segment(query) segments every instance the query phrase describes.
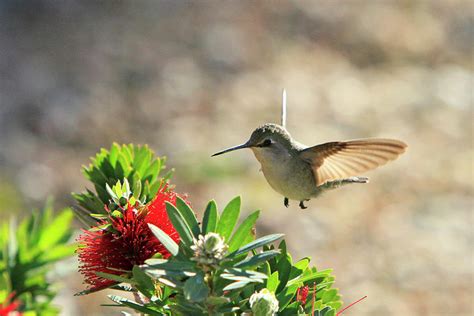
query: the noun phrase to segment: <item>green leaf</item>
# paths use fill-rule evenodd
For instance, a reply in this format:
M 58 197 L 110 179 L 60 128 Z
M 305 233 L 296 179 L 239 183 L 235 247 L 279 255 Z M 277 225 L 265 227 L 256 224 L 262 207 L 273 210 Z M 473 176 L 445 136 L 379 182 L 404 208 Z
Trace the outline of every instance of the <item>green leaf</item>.
M 142 191 L 142 184 L 140 180 L 139 175 L 135 173 L 133 176 L 133 186 L 132 191 L 133 189 L 133 195 L 138 199 L 140 199 Z
M 185 297 L 188 301 L 195 302 L 200 302 L 204 301 L 207 297 L 209 293 L 209 289 L 205 282 L 202 274 L 198 274 L 193 277 L 189 278 L 184 284 L 183 292 Z
M 279 292 L 276 296 L 279 302 L 279 309 L 280 311 L 284 310 L 287 305 L 288 305 L 295 295 L 298 288 L 297 284 L 285 287 L 280 293 Z
M 266 288 L 270 291 L 275 293 L 279 283 L 279 273 L 278 271 L 274 271 L 267 280 L 267 283 Z
M 284 309 L 284 310 L 278 313 L 278 316 L 307 316 L 307 314 L 300 308 L 299 307 L 300 303 L 298 302 L 294 302 L 290 304 Z M 313 316 L 315 315 L 310 315 Z
M 260 211 L 255 211 L 246 218 L 238 228 L 231 238 L 228 244 L 230 253 L 235 251 L 244 244 L 247 239 L 249 235 L 252 235 L 252 231 L 259 216 Z
M 114 142 L 111 148 L 110 153 L 109 159 L 112 166 L 115 167 L 116 165 L 117 160 L 120 149 L 118 144 Z
M 144 203 L 151 201 L 155 196 L 163 180 L 158 178 L 164 159 L 156 158 L 153 151 L 148 148 L 148 146 L 120 145 L 114 143 L 111 147 L 110 152 L 105 149 L 101 149 L 99 153 L 93 158 L 91 164 L 83 167 L 82 171 L 86 178 L 93 183 L 96 193 L 90 192 L 79 194 L 73 194 L 73 196 L 84 209 L 81 213 L 75 212 L 82 218 L 89 213 L 104 213 L 103 206 L 109 202 L 110 197 L 124 192 L 127 188 L 123 186 L 119 189 L 106 191 L 106 185 L 113 186 L 119 181 L 123 181 L 127 178 L 133 189 L 133 193 L 135 197 Z M 109 195 L 110 191 L 114 194 Z M 88 218 L 86 222 L 91 221 Z M 123 194 L 119 194 L 118 198 Z
M 147 315 L 160 316 L 164 315 L 162 313 L 155 310 L 147 307 L 141 304 L 135 302 L 128 299 L 124 298 L 114 295 L 108 295 L 109 299 L 113 300 L 112 301 L 121 305 L 129 307 L 139 312 L 146 314 Z
M 272 234 L 257 239 L 240 248 L 240 249 L 235 252 L 230 254 L 229 256 L 235 256 L 246 253 L 252 250 L 263 246 L 271 243 L 277 240 L 282 238 L 285 234 Z
M 250 298 L 257 290 L 256 291 L 256 287 L 261 285 L 262 284 L 251 283 L 240 291 L 240 293 L 238 293 L 240 297 Z
M 290 280 L 295 278 L 299 276 L 307 269 L 310 262 L 310 258 L 308 257 L 306 257 L 301 259 L 296 263 L 294 265 L 291 269 L 291 272 L 289 278 Z
M 171 281 L 176 284 L 179 280 L 183 278 L 192 277 L 196 275 L 196 272 L 192 271 L 180 270 L 172 269 L 168 269 L 156 267 L 150 268 L 152 267 L 148 268 L 145 268 L 146 273 L 152 277 L 152 278 L 157 279 L 166 277 Z
M 146 264 L 145 269 L 152 268 L 181 271 L 189 270 L 190 271 L 194 269 L 196 264 L 194 261 L 171 260 L 163 259 L 149 259 L 145 261 Z
M 237 196 L 227 204 L 222 213 L 219 222 L 218 221 L 216 232 L 220 234 L 227 242 L 236 224 L 239 217 L 240 211 L 241 200 L 240 196 Z
M 230 300 L 228 297 L 216 296 L 209 296 L 206 300 L 206 304 L 212 305 L 215 306 L 222 305 L 226 304 L 230 302 Z
M 158 227 L 152 224 L 148 224 L 149 227 L 152 232 L 158 239 L 163 245 L 173 256 L 177 255 L 179 251 L 179 247 L 173 239 Z
M 335 316 L 335 310 L 330 307 L 326 307 L 321 310 L 315 312 L 315 316 Z
M 281 257 L 284 258 L 286 256 L 287 252 L 286 241 L 284 240 L 282 240 L 279 245 L 278 247 L 281 251 Z
M 218 219 L 217 206 L 214 200 L 211 200 L 207 205 L 206 209 L 203 216 L 202 229 L 202 234 L 204 235 L 207 233 L 212 232 L 216 232 L 216 230 Z
M 244 260 L 236 264 L 235 265 L 236 268 L 248 269 L 249 268 L 255 267 L 264 262 L 265 262 L 270 259 L 279 255 L 280 251 L 278 250 L 270 250 L 255 255 L 247 258 Z
M 335 289 L 327 289 L 323 294 L 321 298 L 323 301 L 324 302 L 329 302 L 333 300 L 335 298 L 337 294 L 337 290 Z
M 176 206 L 182 216 L 185 220 L 189 227 L 190 227 L 194 237 L 198 238 L 200 231 L 198 222 L 196 217 L 194 213 L 187 203 L 180 197 L 178 196 L 176 199 Z
M 156 181 L 156 175 L 159 173 L 160 169 L 160 162 L 157 160 L 155 160 L 146 170 L 144 173 L 143 177 L 144 179 L 149 181 L 150 182 L 154 182 L 155 179 Z
M 45 251 L 41 254 L 40 259 L 46 263 L 54 262 L 70 256 L 74 255 L 76 249 L 76 245 L 72 244 L 68 245 L 59 245 L 54 247 L 47 251 Z
M 256 271 L 239 269 L 240 268 L 228 268 L 230 269 L 225 269 L 223 273 L 219 276 L 223 279 L 232 280 L 246 280 L 250 282 L 263 282 L 263 280 L 267 278 L 267 275 Z
M 232 277 L 236 277 L 234 276 L 242 277 L 250 279 L 265 279 L 268 277 L 267 275 L 257 271 L 239 269 L 237 268 L 227 268 L 229 269 L 224 269 L 223 273 L 221 275 L 222 278 L 230 280 L 239 280 Z
M 322 280 L 327 277 L 331 275 L 332 269 L 327 269 L 316 272 L 311 272 L 310 274 L 302 276 L 298 278 L 288 281 L 288 285 L 292 285 L 296 283 L 303 283 L 318 281 L 322 281 Z M 317 282 L 318 286 L 321 285 Z
M 144 174 L 145 171 L 147 167 L 152 159 L 152 154 L 150 150 L 148 148 L 146 145 L 141 148 L 135 148 L 135 159 L 133 165 L 134 169 L 140 174 Z
M 237 281 L 228 285 L 223 288 L 223 291 L 228 291 L 242 288 L 249 284 L 249 281 Z
M 178 210 L 172 203 L 166 202 L 166 210 L 169 218 L 175 229 L 178 233 L 180 237 L 183 244 L 188 246 L 192 244 L 193 240 L 192 233 L 190 228 L 187 224 L 185 220 Z
M 135 265 L 132 270 L 133 278 L 136 282 L 136 288 L 144 295 L 148 298 L 151 298 L 154 294 L 155 296 L 155 288 L 153 280 L 143 271 L 141 269 L 139 266 Z
M 58 243 L 66 237 L 67 240 L 71 234 L 71 224 L 73 217 L 73 212 L 69 209 L 64 209 L 61 213 L 55 216 L 53 221 L 46 227 L 44 227 L 40 233 L 41 234 L 39 239 L 38 246 L 39 248 L 44 249 L 50 248 L 54 245 Z
M 288 281 L 290 273 L 292 267 L 291 260 L 290 256 L 287 254 L 278 262 L 279 279 L 279 283 L 280 283 L 277 289 L 277 293 L 278 292 L 282 291 L 284 287 L 285 287 Z

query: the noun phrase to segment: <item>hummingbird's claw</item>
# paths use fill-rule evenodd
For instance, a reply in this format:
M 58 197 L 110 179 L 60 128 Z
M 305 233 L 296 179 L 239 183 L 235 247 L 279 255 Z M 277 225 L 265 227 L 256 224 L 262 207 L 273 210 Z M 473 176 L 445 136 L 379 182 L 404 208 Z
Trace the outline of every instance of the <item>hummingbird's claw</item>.
M 286 196 L 284 199 L 284 203 L 285 207 L 287 207 L 288 209 L 289 205 L 289 200 Z
M 304 201 L 302 201 L 304 200 L 300 201 L 299 206 L 301 209 L 307 209 L 307 206 L 304 205 Z

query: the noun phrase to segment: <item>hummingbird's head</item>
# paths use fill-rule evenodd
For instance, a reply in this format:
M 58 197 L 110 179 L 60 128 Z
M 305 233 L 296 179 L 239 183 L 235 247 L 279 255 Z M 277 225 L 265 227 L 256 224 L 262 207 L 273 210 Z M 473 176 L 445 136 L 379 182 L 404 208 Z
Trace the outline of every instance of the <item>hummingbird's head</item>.
M 279 125 L 271 123 L 267 123 L 254 130 L 248 142 L 250 146 L 248 147 L 257 147 L 262 148 L 269 147 L 276 143 L 284 145 L 290 145 L 291 141 L 291 137 L 287 130 L 283 127 Z
M 232 151 L 245 148 L 249 148 L 253 150 L 256 155 L 260 152 L 265 151 L 271 152 L 276 151 L 280 151 L 284 149 L 288 150 L 291 146 L 291 137 L 287 130 L 283 127 L 279 125 L 270 123 L 266 123 L 253 131 L 249 140 L 243 144 L 229 148 L 217 153 L 211 155 L 214 156 L 226 153 Z

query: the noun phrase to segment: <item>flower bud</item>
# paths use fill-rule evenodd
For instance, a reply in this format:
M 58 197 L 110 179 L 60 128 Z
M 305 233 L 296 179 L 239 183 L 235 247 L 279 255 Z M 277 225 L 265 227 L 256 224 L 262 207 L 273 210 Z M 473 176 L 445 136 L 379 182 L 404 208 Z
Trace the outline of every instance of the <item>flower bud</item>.
M 111 201 L 108 205 L 108 209 L 111 211 L 114 211 L 118 209 L 118 205 L 116 203 L 112 202 Z
M 260 291 L 261 292 L 256 292 L 251 296 L 249 301 L 252 311 L 255 316 L 273 316 L 277 312 L 279 307 L 279 303 L 274 294 L 265 288 Z
M 128 202 L 128 199 L 124 197 L 121 197 L 119 200 L 119 204 L 122 206 L 126 206 Z
M 123 218 L 123 216 L 122 212 L 118 210 L 115 210 L 111 213 L 112 217 L 117 218 Z
M 194 258 L 191 259 L 205 265 L 210 266 L 214 266 L 218 265 L 220 261 L 224 258 L 227 252 L 228 246 L 224 241 L 224 240 L 219 234 L 210 232 L 205 235 L 206 236 L 200 235 L 198 240 L 194 240 L 194 244 L 191 248 L 194 252 Z

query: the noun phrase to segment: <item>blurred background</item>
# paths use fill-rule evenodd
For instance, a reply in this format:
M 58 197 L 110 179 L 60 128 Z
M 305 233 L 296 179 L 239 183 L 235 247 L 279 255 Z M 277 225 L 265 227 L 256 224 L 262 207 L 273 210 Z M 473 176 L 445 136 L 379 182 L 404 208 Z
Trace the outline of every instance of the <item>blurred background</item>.
M 0 220 L 41 207 L 48 196 L 55 196 L 57 208 L 74 204 L 69 192 L 83 190 L 86 184 L 79 169 L 102 147 L 109 147 L 112 142 L 149 144 L 158 154 L 168 156 L 168 166 L 177 169 L 173 180 L 179 192 L 187 192 L 194 208 L 201 212 L 209 199 L 215 198 L 221 207 L 235 195 L 242 194 L 244 214 L 259 208 L 263 210 L 257 233 L 284 232 L 295 260 L 308 255 L 319 268 L 333 268 L 346 305 L 367 294 L 369 298 L 346 312 L 350 315 L 473 315 L 473 141 L 472 137 L 473 37 L 473 5 L 471 1 L 228 1 L 224 2 L 202 1 L 10 1 L 0 2 Z M 399 160 L 369 174 L 371 183 L 361 186 L 347 186 L 310 201 L 304 212 L 294 203 L 286 210 L 282 198 L 268 186 L 251 151 L 242 151 L 210 159 L 211 153 L 246 140 L 254 128 L 265 122 L 279 122 L 281 88 L 288 89 L 288 129 L 297 140 L 308 145 L 329 141 L 366 137 L 392 137 L 406 141 L 410 148 Z M 120 315 L 117 309 L 98 306 L 108 302 L 103 293 L 78 298 L 71 295 L 84 288 L 71 260 L 67 265 L 71 271 L 57 301 L 65 315 Z

